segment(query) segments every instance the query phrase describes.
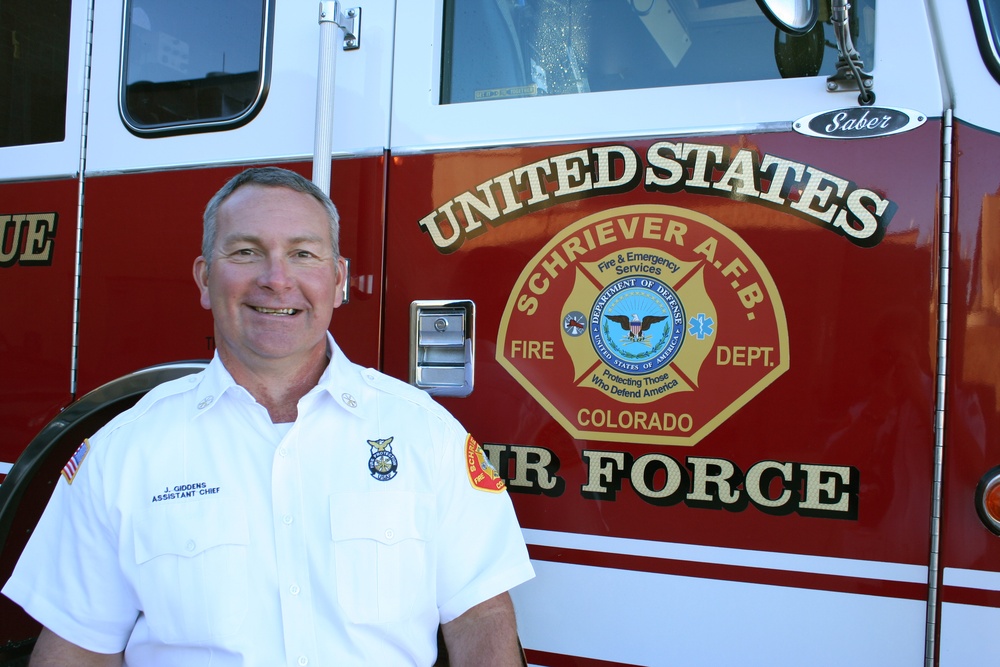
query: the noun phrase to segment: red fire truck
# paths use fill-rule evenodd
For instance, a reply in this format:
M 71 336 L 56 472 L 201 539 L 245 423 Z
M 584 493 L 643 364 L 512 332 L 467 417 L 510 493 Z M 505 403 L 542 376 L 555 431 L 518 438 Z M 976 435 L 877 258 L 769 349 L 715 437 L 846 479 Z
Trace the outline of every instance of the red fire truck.
M 81 441 L 159 382 L 199 370 L 213 353 L 212 326 L 190 278 L 205 202 L 227 179 L 248 165 L 281 164 L 326 184 L 343 217 L 342 251 L 350 261 L 349 301 L 334 314 L 332 331 L 349 357 L 429 390 L 473 432 L 508 483 L 538 577 L 513 591 L 523 645 L 531 665 L 996 665 L 1000 602 L 1000 83 L 1000 0 L 818 0 L 360 0 L 357 7 L 292 0 L 5 1 L 0 6 L 0 579 L 6 580 L 63 466 Z M 1 599 L 0 662 L 23 655 L 38 629 L 17 607 Z

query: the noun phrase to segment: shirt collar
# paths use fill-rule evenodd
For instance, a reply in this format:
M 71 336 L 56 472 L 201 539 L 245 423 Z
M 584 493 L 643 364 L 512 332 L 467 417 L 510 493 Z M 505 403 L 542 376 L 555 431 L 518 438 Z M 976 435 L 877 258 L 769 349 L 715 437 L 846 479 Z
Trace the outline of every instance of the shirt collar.
M 347 358 L 337 344 L 331 334 L 327 331 L 329 362 L 314 391 L 323 391 L 329 394 L 335 402 L 350 413 L 358 416 L 362 415 L 364 404 L 368 399 L 370 387 L 361 378 L 361 369 Z
M 370 394 L 370 387 L 363 380 L 361 374 L 362 369 L 348 360 L 329 332 L 327 332 L 327 346 L 329 362 L 316 385 L 303 400 L 320 392 L 327 392 L 336 403 L 352 414 L 361 416 L 366 399 Z M 191 378 L 200 378 L 196 391 L 195 410 L 196 415 L 202 414 L 218 403 L 219 399 L 228 392 L 250 401 L 254 400 L 248 391 L 236 383 L 216 352 L 208 367 L 200 374 Z
M 245 396 L 249 396 L 249 393 L 237 384 L 222 362 L 216 350 L 210 365 L 199 375 L 200 381 L 196 389 L 195 400 L 195 415 L 205 414 L 213 407 L 226 392 L 231 391 L 237 392 L 242 391 Z

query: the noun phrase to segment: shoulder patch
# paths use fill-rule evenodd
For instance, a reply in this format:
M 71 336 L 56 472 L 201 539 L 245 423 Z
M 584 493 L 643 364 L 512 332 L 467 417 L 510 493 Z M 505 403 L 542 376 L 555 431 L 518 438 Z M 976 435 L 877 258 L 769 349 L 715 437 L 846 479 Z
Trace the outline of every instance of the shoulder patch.
M 61 471 L 62 475 L 67 481 L 71 485 L 83 462 L 90 450 L 89 440 L 85 439 Z
M 483 449 L 472 436 L 468 433 L 465 446 L 466 467 L 470 483 L 477 489 L 490 492 L 497 493 L 504 491 L 505 487 L 504 481 L 499 472 L 491 463 Z

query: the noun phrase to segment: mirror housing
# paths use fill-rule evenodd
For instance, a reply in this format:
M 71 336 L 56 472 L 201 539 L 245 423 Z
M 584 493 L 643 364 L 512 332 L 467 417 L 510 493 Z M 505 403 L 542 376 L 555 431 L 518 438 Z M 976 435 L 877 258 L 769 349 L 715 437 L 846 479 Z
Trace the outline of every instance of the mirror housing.
M 817 23 L 819 12 L 819 0 L 757 0 L 758 5 L 762 11 L 777 28 L 785 32 L 797 35 L 808 33 Z

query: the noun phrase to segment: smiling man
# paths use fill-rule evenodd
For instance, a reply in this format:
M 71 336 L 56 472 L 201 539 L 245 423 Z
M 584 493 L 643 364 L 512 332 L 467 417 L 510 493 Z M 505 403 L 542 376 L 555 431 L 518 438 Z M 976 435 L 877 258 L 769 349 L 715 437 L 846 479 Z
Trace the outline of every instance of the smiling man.
M 284 169 L 266 168 L 242 172 L 219 191 L 205 210 L 203 252 L 193 265 L 202 305 L 213 312 L 217 354 L 205 372 L 159 386 L 80 446 L 4 591 L 44 625 L 31 665 L 233 666 L 314 665 L 432 665 L 437 657 L 436 633 L 440 625 L 452 665 L 522 665 L 509 589 L 533 576 L 521 534 L 505 490 L 476 482 L 465 461 L 486 459 L 475 440 L 424 392 L 347 360 L 327 330 L 334 310 L 339 307 L 346 270 L 338 248 L 338 216 L 330 200 L 306 179 Z
M 297 400 L 315 385 L 326 364 L 328 328 L 334 309 L 340 306 L 346 266 L 334 241 L 336 211 L 312 194 L 285 187 L 241 183 L 240 176 L 208 203 L 202 253 L 195 261 L 194 276 L 201 293 L 201 305 L 213 312 L 216 344 L 221 360 L 237 382 L 249 390 L 267 408 L 275 424 L 294 421 Z M 255 178 L 244 173 L 243 179 Z

